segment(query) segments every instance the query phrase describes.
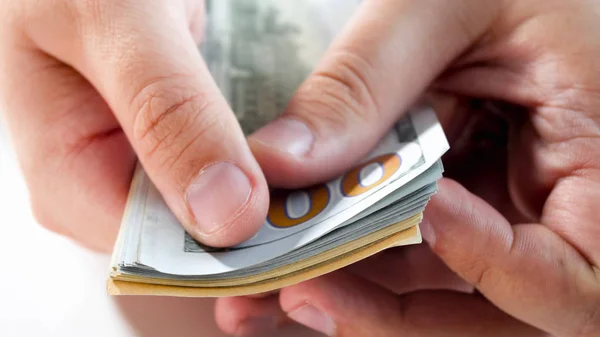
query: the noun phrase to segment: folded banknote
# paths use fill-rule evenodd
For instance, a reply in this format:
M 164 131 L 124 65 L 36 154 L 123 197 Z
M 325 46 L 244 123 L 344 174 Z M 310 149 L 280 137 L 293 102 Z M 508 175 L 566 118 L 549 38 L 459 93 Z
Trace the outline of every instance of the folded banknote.
M 252 294 L 276 289 L 312 278 L 343 267 L 390 247 L 420 243 L 421 238 L 418 226 L 427 203 L 437 189 L 437 182 L 442 176 L 443 169 L 440 158 L 449 148 L 435 111 L 423 100 L 406 111 L 398 112 L 400 118 L 365 158 L 336 179 L 318 185 L 295 190 L 272 190 L 268 216 L 255 236 L 236 246 L 225 249 L 206 247 L 186 233 L 140 165 L 136 170 L 117 242 L 114 250 L 108 283 L 109 293 L 116 295 L 148 294 L 182 296 L 226 296 Z M 336 2 L 336 11 L 328 10 L 327 1 L 318 2 L 238 0 L 207 1 L 207 29 L 201 52 L 219 86 L 235 113 L 245 133 L 249 134 L 279 116 L 296 89 L 308 75 L 358 1 Z

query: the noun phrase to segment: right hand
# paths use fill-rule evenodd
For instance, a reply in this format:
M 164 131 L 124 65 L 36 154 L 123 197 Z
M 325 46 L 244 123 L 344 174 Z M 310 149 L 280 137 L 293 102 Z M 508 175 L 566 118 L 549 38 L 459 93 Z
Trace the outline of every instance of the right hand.
M 503 336 L 551 334 L 557 336 L 600 336 L 600 214 L 597 209 L 600 195 L 600 2 L 584 0 L 422 1 L 401 0 L 365 0 L 325 54 L 311 76 L 301 85 L 281 118 L 252 135 L 250 143 L 270 183 L 318 181 L 336 174 L 366 153 L 410 104 L 429 87 L 453 96 L 499 101 L 510 109 L 494 109 L 506 120 L 485 118 L 482 124 L 498 131 L 497 148 L 468 148 L 453 163 L 445 158 L 446 176 L 454 169 L 463 184 L 441 179 L 438 192 L 426 208 L 422 229 L 434 253 L 454 272 L 477 289 L 477 295 L 435 290 L 412 292 L 391 287 L 416 274 L 412 269 L 394 277 L 394 267 L 404 268 L 403 260 L 386 260 L 382 268 L 375 259 L 363 261 L 369 268 L 358 277 L 342 270 L 282 289 L 278 295 L 265 299 L 220 299 L 216 317 L 224 331 L 244 331 L 246 321 L 256 330 L 256 322 L 274 322 L 286 316 L 308 327 L 336 337 L 367 336 Z M 474 114 L 444 113 L 436 109 L 455 150 L 451 130 L 466 134 Z M 297 153 L 298 144 L 283 127 L 304 124 L 314 138 L 311 152 Z M 457 137 L 459 143 L 470 138 Z M 435 287 L 446 289 L 446 283 Z
M 210 75 L 196 46 L 202 37 L 204 5 L 203 0 L 163 0 L 159 1 L 67 0 L 47 1 L 23 0 L 0 2 L 0 68 L 0 91 L 7 122 L 31 196 L 32 206 L 37 220 L 49 229 L 69 236 L 89 247 L 103 251 L 111 251 L 123 212 L 137 156 L 172 210 L 191 235 L 209 245 L 226 246 L 236 244 L 252 236 L 264 221 L 268 207 L 268 188 L 260 168 L 250 151 L 237 120 Z

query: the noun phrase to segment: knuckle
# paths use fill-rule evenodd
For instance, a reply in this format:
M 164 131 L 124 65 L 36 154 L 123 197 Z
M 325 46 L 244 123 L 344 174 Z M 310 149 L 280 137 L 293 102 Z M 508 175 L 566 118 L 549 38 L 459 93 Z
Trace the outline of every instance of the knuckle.
M 488 265 L 478 260 L 476 260 L 462 266 L 460 274 L 462 274 L 463 278 L 472 285 L 476 288 L 480 288 L 484 283 L 492 278 L 487 277 L 490 273 L 491 269 Z
M 205 134 L 219 125 L 218 120 L 215 115 L 210 112 L 215 101 L 210 99 L 192 86 L 172 86 L 162 80 L 144 87 L 133 101 L 134 118 L 133 123 L 133 138 L 139 154 L 151 160 L 157 160 L 159 166 L 173 166 L 191 146 Z
M 309 123 L 317 121 L 309 119 L 318 119 L 319 124 L 325 123 L 333 127 L 345 127 L 350 121 L 367 122 L 377 118 L 380 110 L 372 93 L 369 77 L 372 68 L 367 61 L 354 53 L 346 51 L 337 53 L 328 59 L 323 69 L 315 71 L 294 97 L 292 105 L 302 105 L 302 111 L 305 112 Z

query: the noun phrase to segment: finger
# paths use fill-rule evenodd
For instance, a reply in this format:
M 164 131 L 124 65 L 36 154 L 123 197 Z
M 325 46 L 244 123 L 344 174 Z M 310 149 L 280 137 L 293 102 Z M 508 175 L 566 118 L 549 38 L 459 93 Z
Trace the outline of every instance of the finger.
M 361 277 L 397 294 L 404 294 L 416 291 L 427 290 L 451 290 L 469 293 L 473 291 L 473 286 L 460 278 L 457 274 L 450 270 L 431 250 L 427 244 L 390 249 L 380 253 L 368 259 L 361 261 L 346 268 L 348 272 Z
M 223 332 L 241 337 L 246 336 L 256 336 L 277 330 L 290 321 L 280 308 L 278 296 L 270 296 L 260 299 L 245 297 L 226 297 L 217 299 L 215 310 L 216 321 L 218 325 Z
M 335 176 L 366 155 L 402 112 L 409 108 L 444 67 L 485 31 L 498 11 L 498 2 L 484 4 L 476 0 L 461 1 L 449 6 L 439 1 L 413 1 L 380 0 L 364 2 L 343 32 L 327 52 L 312 74 L 298 90 L 282 117 L 261 129 L 248 139 L 253 150 L 270 182 L 289 187 L 321 181 Z
M 16 47 L 17 43 L 6 38 L 0 56 L 1 67 L 5 71 L 0 80 L 0 94 L 5 104 L 3 108 L 22 171 L 28 185 L 31 204 L 36 220 L 48 229 L 75 239 L 79 243 L 99 251 L 110 252 L 114 243 L 127 196 L 135 162 L 134 153 L 110 110 L 102 98 L 89 83 L 71 68 L 31 47 Z
M 186 10 L 180 1 L 138 2 L 102 2 L 102 6 L 95 6 L 95 1 L 71 3 L 71 10 L 76 12 L 81 25 L 75 32 L 66 32 L 60 39 L 73 39 L 70 48 L 60 48 L 46 39 L 58 37 L 33 29 L 34 40 L 47 51 L 71 64 L 88 78 L 100 92 L 114 112 L 149 176 L 160 191 L 169 206 L 190 234 L 200 241 L 213 246 L 228 246 L 236 244 L 252 236 L 264 221 L 268 205 L 268 191 L 263 174 L 249 149 L 237 120 L 219 91 L 200 55 L 189 30 Z
M 596 277 L 592 268 L 578 252 L 548 228 L 540 225 L 518 225 L 513 227 L 494 209 L 456 183 L 444 179 L 439 183 L 440 191 L 431 201 L 426 210 L 423 225 L 433 234 L 430 243 L 433 249 L 451 269 L 473 285 L 492 302 L 506 312 L 528 323 L 557 335 L 579 335 L 587 329 L 597 329 L 599 290 Z
M 503 313 L 482 298 L 471 295 L 452 292 L 420 292 L 398 297 L 392 293 L 364 280 L 341 273 L 334 273 L 318 278 L 283 290 L 280 299 L 282 308 L 294 320 L 329 336 L 344 337 L 377 336 L 504 336 L 543 336 L 544 334 L 522 323 Z

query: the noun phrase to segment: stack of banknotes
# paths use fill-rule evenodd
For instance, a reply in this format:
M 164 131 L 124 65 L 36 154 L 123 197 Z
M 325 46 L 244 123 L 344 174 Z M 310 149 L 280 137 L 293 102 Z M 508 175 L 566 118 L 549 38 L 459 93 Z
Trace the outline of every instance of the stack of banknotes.
M 420 102 L 408 111 L 399 112 L 400 119 L 364 160 L 339 177 L 323 184 L 302 189 L 272 191 L 268 216 L 256 236 L 228 250 L 203 246 L 185 232 L 141 167 L 137 167 L 111 264 L 107 290 L 114 295 L 162 295 L 211 297 L 253 294 L 278 289 L 339 269 L 390 247 L 421 243 L 419 226 L 424 208 L 437 189 L 437 181 L 442 177 L 443 169 L 440 158 L 450 148 L 434 111 L 426 102 Z M 207 1 L 207 20 L 206 35 L 200 50 L 220 88 L 232 107 L 245 133 L 249 134 L 279 115 L 296 89 L 307 76 L 360 1 L 228 0 Z

